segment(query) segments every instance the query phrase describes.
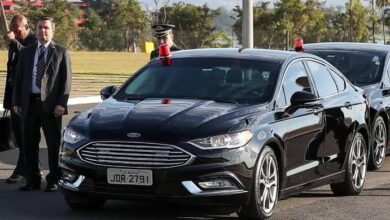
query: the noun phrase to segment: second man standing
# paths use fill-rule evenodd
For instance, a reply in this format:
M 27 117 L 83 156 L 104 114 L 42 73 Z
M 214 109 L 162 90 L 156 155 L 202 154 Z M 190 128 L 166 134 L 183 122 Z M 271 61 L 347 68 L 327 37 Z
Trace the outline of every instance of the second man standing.
M 55 25 L 51 17 L 41 17 L 38 22 L 36 31 L 38 38 L 38 43 L 24 48 L 20 51 L 20 58 L 17 66 L 13 100 L 13 111 L 23 117 L 24 133 L 26 185 L 22 186 L 19 190 L 24 191 L 28 191 L 40 189 L 41 179 L 39 165 L 39 138 L 40 128 L 42 127 L 47 144 L 50 173 L 46 177 L 47 185 L 45 191 L 50 192 L 57 190 L 60 171 L 59 173 L 58 161 L 62 124 L 62 115 L 67 114 L 67 104 L 71 87 L 71 62 L 67 49 L 53 42 L 52 40 L 54 33 Z

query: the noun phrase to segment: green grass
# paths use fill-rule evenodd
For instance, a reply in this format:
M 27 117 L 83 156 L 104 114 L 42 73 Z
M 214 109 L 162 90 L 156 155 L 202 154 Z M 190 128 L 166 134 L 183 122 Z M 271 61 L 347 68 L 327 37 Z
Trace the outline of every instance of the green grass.
M 145 53 L 112 52 L 70 52 L 71 59 L 72 63 L 72 70 L 74 74 L 81 74 L 96 75 L 129 75 L 133 73 L 149 61 L 149 54 Z M 0 71 L 5 73 L 6 69 L 7 55 L 7 51 L 0 51 Z
M 73 75 L 71 97 L 91 96 L 98 95 L 100 90 L 104 87 L 110 85 L 120 85 L 137 70 L 149 61 L 149 54 L 143 53 L 110 52 L 70 52 L 72 63 L 72 69 Z M 5 84 L 6 74 L 7 51 L 0 51 L 0 103 L 2 103 Z

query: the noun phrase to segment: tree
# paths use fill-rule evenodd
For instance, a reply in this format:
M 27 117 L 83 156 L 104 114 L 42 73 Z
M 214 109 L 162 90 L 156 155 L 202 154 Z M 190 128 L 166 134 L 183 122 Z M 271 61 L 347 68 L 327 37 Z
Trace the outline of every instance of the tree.
M 176 27 L 174 31 L 175 37 L 175 42 L 179 43 L 183 48 L 193 48 L 210 47 L 213 43 L 214 39 L 212 35 L 215 29 L 213 22 L 215 18 L 220 12 L 217 10 L 210 9 L 206 4 L 202 6 L 196 6 L 192 4 L 187 4 L 180 2 L 164 8 L 160 8 L 158 16 L 160 22 L 166 16 L 165 22 L 174 24 Z
M 282 0 L 275 4 L 275 31 L 279 36 L 278 42 L 284 42 L 284 48 L 288 48 L 292 46 L 292 38 L 299 36 L 304 38 L 306 42 L 317 42 L 323 39 L 325 30 L 325 24 L 326 24 L 323 10 L 323 5 L 317 0 L 309 0 L 305 1 L 299 0 Z
M 62 45 L 67 46 L 72 40 L 77 29 L 77 26 L 75 22 L 77 18 L 79 13 L 79 9 L 72 4 L 66 1 L 58 0 L 52 0 L 47 2 L 47 4 L 45 7 L 29 6 L 25 6 L 21 8 L 21 13 L 25 15 L 29 20 L 33 30 L 34 30 L 40 16 L 48 16 L 52 17 L 56 25 L 54 37 L 54 41 Z
M 97 15 L 94 9 L 90 9 L 86 12 L 87 20 L 84 25 L 84 29 L 81 30 L 79 35 L 81 43 L 86 49 L 93 50 L 104 51 L 121 50 L 122 46 L 122 39 L 121 32 L 108 26 L 99 15 Z
M 386 43 L 386 40 L 385 27 L 387 24 L 385 14 L 385 6 L 389 5 L 390 4 L 390 0 L 376 0 L 376 5 L 381 11 L 381 18 L 382 28 L 383 42 Z M 372 1 L 374 0 L 370 0 Z
M 210 39 L 210 44 L 209 46 L 213 48 L 222 48 L 231 47 L 233 42 L 232 37 L 224 31 L 218 31 L 220 32 L 215 32 L 211 34 Z
M 342 7 L 335 8 L 331 7 L 333 8 L 326 8 L 324 12 L 326 18 L 326 30 L 327 30 L 324 34 L 324 40 L 332 42 L 333 40 L 334 42 L 341 41 L 348 41 L 347 37 L 347 33 L 349 29 L 349 23 L 347 14 L 344 12 L 344 8 Z
M 366 19 L 367 21 L 366 16 L 368 13 L 367 9 L 364 8 L 359 0 L 348 0 L 350 1 L 345 4 L 349 21 L 349 31 L 348 33 L 350 42 L 351 41 L 366 42 L 368 39 L 369 32 L 367 26 Z
M 117 0 L 112 2 L 112 7 L 109 14 L 109 24 L 121 31 L 123 42 L 123 49 L 129 51 L 131 46 L 139 40 L 145 37 L 145 33 L 144 31 L 149 24 L 149 21 L 145 12 L 141 8 L 140 3 L 136 0 Z

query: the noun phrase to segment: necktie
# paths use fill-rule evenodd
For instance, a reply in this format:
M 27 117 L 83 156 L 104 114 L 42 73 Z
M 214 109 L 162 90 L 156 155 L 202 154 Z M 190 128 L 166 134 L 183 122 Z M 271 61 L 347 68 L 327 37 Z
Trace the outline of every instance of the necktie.
M 41 82 L 44 75 L 46 65 L 45 60 L 45 51 L 46 49 L 42 44 L 39 48 L 39 52 L 38 61 L 36 67 L 36 85 L 40 90 L 41 88 Z

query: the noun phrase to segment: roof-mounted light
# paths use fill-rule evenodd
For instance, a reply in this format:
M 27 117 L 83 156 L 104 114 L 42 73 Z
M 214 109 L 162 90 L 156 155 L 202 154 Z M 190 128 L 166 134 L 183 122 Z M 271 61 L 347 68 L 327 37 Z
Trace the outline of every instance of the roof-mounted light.
M 161 104 L 171 104 L 172 103 L 171 99 L 166 98 L 161 100 Z
M 172 63 L 171 54 L 169 46 L 166 44 L 161 44 L 159 47 L 159 56 L 162 63 L 166 66 L 171 65 Z
M 304 51 L 303 44 L 304 46 L 303 39 L 301 38 L 295 38 L 294 41 L 294 50 L 297 52 L 304 52 Z

